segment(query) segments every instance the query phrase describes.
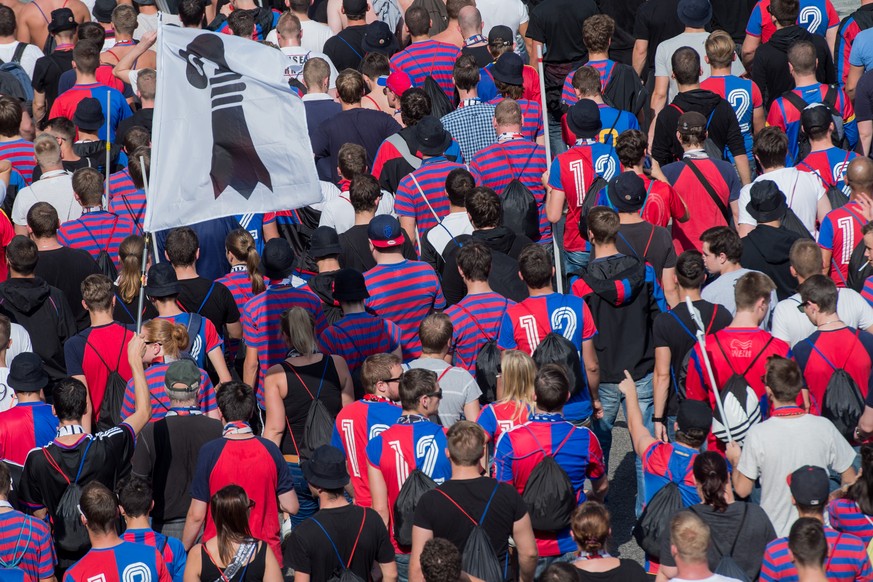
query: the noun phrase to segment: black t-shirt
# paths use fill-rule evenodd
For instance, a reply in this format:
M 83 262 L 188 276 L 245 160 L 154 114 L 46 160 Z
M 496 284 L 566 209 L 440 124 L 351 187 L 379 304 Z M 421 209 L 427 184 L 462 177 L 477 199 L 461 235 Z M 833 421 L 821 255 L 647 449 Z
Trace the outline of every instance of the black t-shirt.
M 46 118 L 51 110 L 53 103 L 57 96 L 60 77 L 64 71 L 72 70 L 73 55 L 71 50 L 65 51 L 56 51 L 46 56 L 39 58 L 35 63 L 32 81 L 32 86 L 34 90 L 44 94 L 46 99 Z
M 646 222 L 630 224 L 621 224 L 616 242 L 619 252 L 626 255 L 634 256 L 649 263 L 654 269 L 659 281 L 665 268 L 675 268 L 677 260 L 671 234 L 666 228 L 656 226 Z
M 337 508 L 323 509 L 294 529 L 283 555 L 285 564 L 300 572 L 309 574 L 311 580 L 326 580 L 340 567 L 339 554 L 347 564 L 356 540 L 357 544 L 349 568 L 362 579 L 367 580 L 374 562 L 383 564 L 395 561 L 395 554 L 388 532 L 381 518 L 373 509 L 348 505 Z M 330 537 L 330 541 L 325 533 L 313 520 L 318 521 Z
M 713 15 L 711 24 L 712 30 L 716 30 L 720 29 L 728 32 L 736 43 L 742 43 L 745 37 L 745 31 L 750 15 L 757 0 L 711 0 Z
M 711 569 L 715 569 L 723 555 L 729 555 L 745 572 L 749 579 L 756 580 L 760 572 L 764 552 L 768 543 L 774 540 L 777 536 L 769 517 L 759 505 L 752 503 L 736 502 L 729 505 L 724 512 L 717 512 L 710 505 L 698 504 L 682 511 L 692 511 L 711 528 L 711 542 L 708 552 L 708 561 Z M 662 536 L 661 553 L 661 565 L 675 567 L 675 562 L 670 551 L 670 536 Z
M 126 132 L 133 127 L 137 126 L 144 127 L 151 135 L 153 123 L 154 108 L 139 109 L 131 116 L 119 122 L 116 132 L 116 142 L 123 143 Z
M 599 13 L 599 9 L 593 0 L 545 0 L 532 10 L 526 35 L 532 39 L 547 45 L 544 61 L 550 63 L 566 63 L 581 60 L 587 56 L 587 50 L 580 35 L 584 21 L 589 17 Z
M 131 302 L 124 302 L 119 293 L 117 286 L 113 286 L 113 290 L 115 294 L 115 306 L 113 312 L 113 319 L 121 323 L 132 325 L 136 324 L 139 295 L 135 295 Z M 142 322 L 159 317 L 157 311 L 152 303 L 146 298 L 144 298 L 142 313 Z
M 198 414 L 190 415 L 183 411 L 178 415 L 172 415 L 146 426 L 138 438 L 132 460 L 133 473 L 147 479 L 153 483 L 155 505 L 151 515 L 156 523 L 185 519 L 191 501 L 190 486 L 193 479 L 199 450 L 203 444 L 221 437 L 222 427 L 220 421 Z
M 466 46 L 462 47 L 461 51 L 462 55 L 468 55 L 473 57 L 480 68 L 486 67 L 494 61 L 494 60 L 489 50 L 487 45 L 482 45 L 480 46 L 471 46 L 473 47 Z
M 212 281 L 203 277 L 179 280 L 180 293 L 178 298 L 179 302 L 186 311 L 198 313 L 212 322 L 219 333 L 223 335 L 223 329 L 226 324 L 240 322 L 240 315 L 238 307 L 230 291 L 221 283 Z
M 338 71 L 350 68 L 357 70 L 363 57 L 362 43 L 366 29 L 366 25 L 354 25 L 346 28 L 336 35 L 330 38 L 325 42 L 323 50 L 324 54 L 328 56 Z
M 633 32 L 635 39 L 648 41 L 647 60 L 647 65 L 643 72 L 644 80 L 650 71 L 654 71 L 654 60 L 657 47 L 663 41 L 681 34 L 685 28 L 677 16 L 679 0 L 648 0 L 637 11 Z
M 518 492 L 508 483 L 498 484 L 496 480 L 488 477 L 481 477 L 476 479 L 447 481 L 435 490 L 426 492 L 417 505 L 413 525 L 432 531 L 434 536 L 447 539 L 456 545 L 459 549 L 463 549 L 473 527 L 472 519 L 479 521 L 489 537 L 502 567 L 508 550 L 508 538 L 512 535 L 514 523 L 523 517 L 527 512 L 527 507 Z M 482 521 L 483 512 L 493 492 L 494 494 L 484 520 Z M 454 503 L 462 507 L 467 516 Z M 446 498 L 447 494 L 455 503 Z
M 671 311 L 660 314 L 655 318 L 653 326 L 653 336 L 655 348 L 668 347 L 671 351 L 671 388 L 668 392 L 666 415 L 673 416 L 677 415 L 679 402 L 676 383 L 684 358 L 696 343 L 695 333 L 697 329 L 684 302 Z M 707 334 L 715 333 L 728 326 L 733 319 L 730 313 L 723 305 L 716 305 L 703 300 L 697 300 L 692 303 L 700 312 Z
M 626 559 L 620 559 L 619 566 L 611 570 L 603 572 L 588 572 L 577 568 L 578 580 L 582 582 L 647 582 L 649 579 L 644 569 L 639 564 L 632 560 Z
M 295 443 L 303 446 L 305 422 L 314 398 L 318 398 L 325 406 L 329 414 L 335 418 L 342 408 L 342 388 L 334 361 L 328 354 L 320 360 L 309 365 L 291 365 L 286 362 L 283 368 L 286 378 L 287 394 L 283 400 L 287 422 L 293 432 L 293 439 L 285 432 L 282 439 L 281 448 L 283 454 L 299 454 Z
M 86 329 L 90 324 L 90 319 L 82 304 L 81 282 L 89 275 L 101 273 L 97 263 L 89 253 L 83 250 L 66 247 L 62 247 L 57 249 L 40 251 L 35 273 L 51 285 L 60 289 L 67 299 L 79 331 Z
M 346 268 L 354 269 L 362 273 L 376 266 L 376 262 L 369 249 L 368 225 L 355 225 L 345 232 L 339 235 L 339 241 L 343 251 L 341 264 Z M 402 255 L 409 260 L 418 260 L 418 256 L 413 245 L 405 231 L 403 231 L 404 242 L 402 246 Z

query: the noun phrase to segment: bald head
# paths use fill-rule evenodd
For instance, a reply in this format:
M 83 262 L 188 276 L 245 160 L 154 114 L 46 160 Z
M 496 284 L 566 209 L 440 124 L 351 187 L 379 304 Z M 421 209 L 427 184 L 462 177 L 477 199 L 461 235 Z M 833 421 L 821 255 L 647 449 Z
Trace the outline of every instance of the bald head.
M 474 6 L 464 6 L 459 13 L 458 21 L 461 32 L 464 38 L 468 38 L 474 35 L 482 33 L 483 27 L 483 23 L 480 11 Z
M 857 192 L 863 192 L 869 195 L 873 195 L 873 160 L 866 157 L 859 157 L 850 162 L 846 171 L 846 179 L 852 190 L 853 195 Z

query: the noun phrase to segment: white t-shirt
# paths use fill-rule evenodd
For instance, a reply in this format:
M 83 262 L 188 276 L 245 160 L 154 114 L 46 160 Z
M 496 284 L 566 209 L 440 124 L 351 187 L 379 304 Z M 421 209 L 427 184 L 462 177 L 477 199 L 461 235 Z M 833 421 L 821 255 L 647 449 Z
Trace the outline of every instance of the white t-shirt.
M 452 238 L 467 234 L 472 234 L 474 229 L 470 221 L 466 211 L 449 213 L 440 223 L 429 230 L 425 235 L 426 239 L 434 248 L 437 253 L 441 255 Z
M 320 52 L 307 49 L 303 47 L 284 47 L 280 49 L 288 58 L 290 63 L 285 70 L 285 77 L 287 81 L 295 79 L 303 83 L 303 71 L 305 63 L 311 58 L 320 58 L 326 61 L 329 66 L 330 70 L 329 89 L 335 89 L 338 72 L 334 65 L 328 56 Z
M 148 14 L 140 13 L 137 17 L 138 26 L 134 31 L 132 35 L 135 40 L 140 40 L 145 33 L 151 31 L 156 31 L 158 28 L 158 14 Z M 163 13 L 163 18 L 165 23 L 181 26 L 181 21 L 178 15 L 167 13 Z
M 19 63 L 24 70 L 31 79 L 33 78 L 33 72 L 36 61 L 43 56 L 42 51 L 34 45 L 28 44 L 22 55 Z M 14 54 L 19 42 L 16 41 L 8 44 L 0 44 L 0 58 L 4 63 L 8 63 L 12 62 Z
M 332 192 L 323 191 L 325 195 L 325 201 L 321 210 L 321 215 L 319 226 L 326 226 L 333 227 L 339 235 L 350 229 L 355 224 L 354 210 L 348 197 L 348 193 L 342 193 L 335 187 Z M 393 215 L 394 197 L 391 193 L 383 190 L 381 198 L 375 215 L 389 214 Z
M 666 103 L 670 103 L 679 91 L 676 81 L 672 77 L 672 56 L 680 48 L 686 46 L 693 48 L 700 56 L 700 60 L 702 73 L 700 77 L 700 82 L 711 76 L 711 68 L 705 59 L 705 43 L 710 33 L 705 32 L 693 33 L 687 33 L 683 32 L 675 37 L 662 41 L 656 49 L 655 62 L 655 75 L 659 77 L 669 77 L 669 85 Z M 731 74 L 737 76 L 745 75 L 745 69 L 738 57 L 733 62 L 731 68 Z
M 14 202 L 12 212 L 12 220 L 14 224 L 23 226 L 27 224 L 26 217 L 28 212 L 33 205 L 41 201 L 48 202 L 56 209 L 61 224 L 78 219 L 82 213 L 82 206 L 75 201 L 72 185 L 72 174 L 63 170 L 55 170 L 43 174 L 40 180 L 33 182 L 31 186 L 22 189 L 17 195 Z
M 825 195 L 825 191 L 820 180 L 812 173 L 798 171 L 796 168 L 781 168 L 757 177 L 753 183 L 764 180 L 774 181 L 785 196 L 789 206 L 814 237 L 816 233 L 815 226 L 818 211 L 817 209 L 818 201 Z M 750 200 L 751 183 L 741 189 L 738 201 L 739 209 L 739 223 L 749 225 L 756 226 L 757 222 L 749 213 L 746 207 Z
M 302 48 L 316 52 L 323 52 L 323 48 L 326 41 L 334 35 L 332 30 L 326 25 L 316 21 L 310 20 L 301 21 L 302 34 L 301 43 Z M 278 45 L 278 34 L 275 28 L 267 34 L 265 41 Z
M 9 372 L 9 367 L 0 367 L 0 412 L 6 411 L 14 406 L 17 401 L 14 391 L 7 383 L 7 379 Z
M 13 322 L 11 325 L 11 331 L 10 338 L 13 344 L 7 349 L 6 360 L 7 366 L 10 365 L 16 356 L 21 353 L 33 351 L 31 339 L 26 329 L 22 326 Z
M 476 0 L 476 6 L 479 10 L 483 21 L 483 35 L 487 38 L 490 31 L 494 26 L 503 25 L 509 27 L 515 33 L 517 33 L 520 25 L 529 22 L 529 17 L 528 10 L 525 4 L 520 0 Z
M 796 294 L 778 303 L 773 315 L 772 335 L 789 343 L 791 347 L 816 331 L 816 327 L 810 322 L 808 317 L 797 310 L 797 306 L 801 303 L 800 293 Z M 873 325 L 873 309 L 859 293 L 850 288 L 839 288 L 838 292 L 837 313 L 841 321 L 854 328 L 864 330 Z
M 831 421 L 823 417 L 808 414 L 794 417 L 773 417 L 752 427 L 747 434 L 737 469 L 750 480 L 761 479 L 761 506 L 770 518 L 778 536 L 787 536 L 791 525 L 798 517 L 797 510 L 792 503 L 787 476 L 802 466 L 811 465 L 830 469 L 839 474 L 851 467 L 856 456 L 852 447 L 837 430 Z

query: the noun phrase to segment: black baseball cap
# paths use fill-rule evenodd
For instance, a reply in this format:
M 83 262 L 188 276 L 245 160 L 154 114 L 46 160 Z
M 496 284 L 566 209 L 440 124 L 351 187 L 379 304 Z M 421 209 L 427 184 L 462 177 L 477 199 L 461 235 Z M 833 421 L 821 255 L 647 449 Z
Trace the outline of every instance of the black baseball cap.
M 679 405 L 677 417 L 677 422 L 679 430 L 685 432 L 691 429 L 705 430 L 709 432 L 711 428 L 713 417 L 711 406 L 707 403 L 698 400 L 686 399 Z
M 827 503 L 830 490 L 828 474 L 826 470 L 818 466 L 804 465 L 789 475 L 788 482 L 791 493 L 797 504 L 807 507 L 822 507 Z
M 827 106 L 822 103 L 813 103 L 804 108 L 801 113 L 801 123 L 803 130 L 807 133 L 816 128 L 824 129 L 828 128 L 833 121 L 831 114 L 828 110 Z
M 636 212 L 644 205 L 646 198 L 646 187 L 641 177 L 633 171 L 629 170 L 617 175 L 609 182 L 607 192 L 609 199 L 616 208 L 618 212 Z
M 512 30 L 508 26 L 502 25 L 491 27 L 488 37 L 488 44 L 495 47 L 508 46 L 512 45 L 514 41 L 514 35 Z

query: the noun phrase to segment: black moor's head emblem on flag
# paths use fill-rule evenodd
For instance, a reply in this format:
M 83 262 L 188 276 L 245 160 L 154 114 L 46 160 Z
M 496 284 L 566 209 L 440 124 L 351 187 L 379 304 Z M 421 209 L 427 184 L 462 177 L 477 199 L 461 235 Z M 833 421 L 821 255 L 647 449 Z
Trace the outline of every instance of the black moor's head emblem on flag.
M 242 76 L 232 71 L 225 58 L 223 41 L 219 35 L 206 33 L 198 36 L 188 44 L 187 48 L 178 52 L 187 61 L 186 76 L 189 84 L 198 89 L 210 87 L 211 95 L 213 145 L 210 174 L 216 199 L 230 186 L 248 200 L 259 182 L 272 191 L 271 177 L 259 156 L 251 137 L 242 105 L 246 84 L 241 81 Z

